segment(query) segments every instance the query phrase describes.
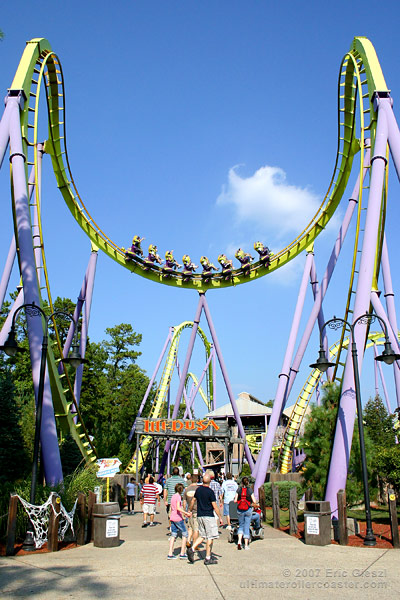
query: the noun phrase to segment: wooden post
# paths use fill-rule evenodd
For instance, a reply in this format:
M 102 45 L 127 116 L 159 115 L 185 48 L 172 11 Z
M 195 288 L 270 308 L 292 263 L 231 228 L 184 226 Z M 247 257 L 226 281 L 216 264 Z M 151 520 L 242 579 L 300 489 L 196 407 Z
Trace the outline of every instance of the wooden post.
M 297 487 L 290 488 L 289 505 L 289 531 L 290 535 L 295 535 L 298 531 L 298 506 L 297 491 Z
M 96 495 L 93 491 L 89 491 L 88 506 L 88 515 L 87 538 L 87 543 L 92 542 L 93 540 L 94 533 L 93 520 L 93 509 L 94 505 L 96 502 Z
M 61 501 L 60 497 L 54 494 L 52 497 L 52 503 L 53 509 L 50 510 L 49 522 L 48 529 L 48 541 L 47 543 L 49 552 L 54 552 L 58 551 L 58 535 L 59 517 Z
M 76 536 L 76 540 L 78 545 L 85 545 L 85 536 L 86 514 L 86 495 L 83 493 L 78 493 L 77 510 L 77 514 L 79 522 L 78 528 Z
M 345 490 L 342 489 L 337 492 L 338 512 L 338 541 L 340 545 L 347 545 L 348 543 L 347 515 L 346 502 L 346 495 Z
M 18 504 L 18 499 L 17 495 L 10 494 L 9 507 L 7 525 L 7 531 L 6 552 L 6 556 L 13 556 L 15 547 L 16 527 L 17 508 Z
M 279 496 L 279 492 L 278 487 L 273 484 L 271 485 L 272 499 L 273 521 L 273 527 L 275 528 L 279 528 L 280 526 L 280 515 Z
M 398 549 L 400 546 L 399 536 L 398 521 L 396 506 L 396 497 L 393 489 L 388 489 L 388 499 L 390 519 L 391 531 L 393 547 Z
M 311 501 L 313 498 L 313 494 L 312 489 L 310 486 L 305 492 L 305 493 L 304 497 L 305 501 Z
M 266 505 L 265 490 L 263 484 L 259 489 L 259 502 L 260 508 L 262 512 L 262 519 L 265 523 L 266 519 Z

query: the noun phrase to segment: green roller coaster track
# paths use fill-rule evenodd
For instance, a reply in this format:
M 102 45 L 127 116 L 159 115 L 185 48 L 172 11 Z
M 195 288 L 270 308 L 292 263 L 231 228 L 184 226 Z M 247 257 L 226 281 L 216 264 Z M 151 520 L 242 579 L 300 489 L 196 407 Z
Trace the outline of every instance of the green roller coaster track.
M 181 273 L 173 273 L 167 277 L 157 265 L 146 271 L 140 261 L 126 261 L 123 249 L 106 235 L 88 211 L 79 193 L 72 175 L 68 155 L 64 79 L 60 61 L 45 38 L 35 38 L 28 42 L 9 90 L 23 91 L 26 100 L 21 112 L 21 126 L 24 150 L 35 150 L 33 163 L 37 182 L 39 166 L 37 157 L 39 105 L 41 83 L 45 85 L 48 126 L 48 138 L 43 148 L 51 157 L 57 184 L 68 207 L 75 220 L 90 239 L 94 247 L 100 249 L 120 265 L 141 276 L 161 284 L 200 291 L 222 288 L 249 282 L 259 278 L 283 266 L 310 246 L 327 225 L 337 208 L 348 183 L 355 154 L 365 148 L 365 137 L 367 132 L 373 142 L 376 123 L 376 115 L 373 104 L 373 92 L 389 93 L 373 46 L 367 38 L 356 37 L 341 64 L 338 85 L 338 142 L 333 174 L 325 196 L 318 210 L 307 226 L 289 245 L 272 255 L 268 268 L 259 262 L 253 263 L 247 275 L 240 269 L 234 270 L 230 280 L 224 280 L 220 274 L 212 275 L 207 283 L 199 274 L 195 274 L 185 282 Z M 59 375 L 55 355 L 51 350 L 48 361 L 55 413 L 60 430 L 65 433 L 71 432 L 86 460 L 91 462 L 97 454 L 80 417 L 79 411 L 67 373 Z M 38 209 L 43 265 L 46 285 L 41 289 L 45 291 L 51 308 L 52 303 L 44 253 L 44 244 L 41 230 L 39 193 L 36 185 L 36 204 Z M 377 246 L 377 266 L 380 252 L 385 214 L 384 208 L 382 214 L 381 234 Z M 361 185 L 355 249 L 358 245 L 362 191 Z M 359 130 L 355 120 L 357 100 L 361 104 Z M 356 268 L 354 259 L 349 292 L 351 298 Z M 76 426 L 70 409 L 73 404 L 78 412 Z M 345 334 L 343 330 L 338 355 L 338 364 Z M 57 334 L 57 356 L 61 356 L 61 345 Z M 363 170 L 364 151 L 360 155 L 360 174 Z M 348 299 L 346 314 L 351 310 Z M 375 280 L 378 275 L 378 265 L 375 271 Z
M 149 415 L 149 418 L 157 418 L 161 417 L 162 410 L 165 405 L 166 400 L 176 362 L 181 334 L 185 329 L 193 327 L 193 322 L 186 321 L 182 323 L 174 329 L 174 331 L 158 388 L 153 401 Z M 150 436 L 141 436 L 139 443 L 140 453 L 138 459 L 136 451 L 125 470 L 126 473 L 135 473 L 140 470 L 143 465 L 149 451 L 153 438 Z M 207 393 L 206 395 L 200 386 L 199 392 L 209 411 L 212 403 L 214 392 L 214 387 L 212 367 L 211 362 L 208 367 L 207 386 Z M 210 357 L 211 345 L 202 329 L 198 327 L 197 332 L 203 343 L 205 350 L 207 359 Z M 198 381 L 195 375 L 188 373 L 185 384 L 191 377 L 196 386 Z

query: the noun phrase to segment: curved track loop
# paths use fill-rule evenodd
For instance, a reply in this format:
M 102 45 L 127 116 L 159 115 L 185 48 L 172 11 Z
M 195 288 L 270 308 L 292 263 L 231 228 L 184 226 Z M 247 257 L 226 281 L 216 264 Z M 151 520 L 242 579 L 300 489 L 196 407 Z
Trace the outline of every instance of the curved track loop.
M 37 261 L 36 267 L 41 304 L 43 308 L 43 300 L 46 299 L 52 314 L 54 309 L 50 288 L 47 268 L 41 219 L 40 190 L 40 176 L 38 134 L 38 116 L 41 85 L 45 68 L 45 62 L 41 54 L 36 60 L 29 86 L 30 90 L 21 119 L 22 134 L 27 158 L 27 165 L 33 165 L 35 174 L 34 194 L 31 203 L 31 210 L 37 214 L 37 230 L 32 226 L 33 244 Z M 47 362 L 55 415 L 58 428 L 62 436 L 71 434 L 86 461 L 91 462 L 97 458 L 97 453 L 83 422 L 73 390 L 73 386 L 67 371 L 62 367 L 59 372 L 60 359 L 63 355 L 63 351 L 56 321 L 53 317 L 52 322 L 56 338 L 55 344 L 48 346 Z M 70 412 L 73 405 L 75 412 Z M 40 260 L 36 252 L 40 252 Z M 41 284 L 44 277 L 44 285 Z
M 321 378 L 322 373 L 317 369 L 312 370 L 303 387 L 297 399 L 292 411 L 289 421 L 285 430 L 279 453 L 278 464 L 279 472 L 284 473 L 291 473 L 293 452 L 303 419 L 315 389 Z M 333 361 L 339 352 L 343 349 L 347 350 L 349 342 L 349 336 L 342 340 L 338 340 L 329 350 L 330 359 Z M 384 334 L 380 332 L 369 333 L 366 349 L 376 345 L 384 345 Z
M 180 273 L 174 273 L 166 278 L 159 267 L 155 267 L 145 271 L 140 261 L 126 262 L 123 250 L 104 233 L 89 212 L 79 194 L 72 175 L 68 158 L 66 139 L 64 79 L 60 62 L 47 40 L 40 38 L 28 42 L 13 82 L 11 89 L 16 90 L 23 89 L 27 98 L 31 95 L 31 83 L 39 61 L 42 66 L 47 92 L 49 137 L 44 149 L 51 155 L 58 186 L 73 216 L 80 226 L 90 238 L 92 242 L 114 260 L 126 268 L 142 276 L 162 284 L 205 291 L 209 289 L 221 288 L 248 282 L 258 278 L 281 267 L 308 247 L 326 226 L 338 206 L 347 184 L 351 169 L 354 155 L 363 146 L 364 134 L 364 126 L 361 122 L 360 140 L 356 138 L 355 112 L 357 92 L 364 99 L 363 85 L 367 85 L 369 96 L 376 90 L 385 91 L 387 88 L 372 44 L 365 38 L 354 38 L 352 49 L 346 55 L 342 63 L 338 89 L 339 102 L 338 144 L 333 175 L 323 202 L 314 216 L 303 232 L 285 248 L 272 256 L 270 267 L 265 267 L 259 262 L 252 265 L 249 275 L 245 275 L 240 269 L 234 270 L 232 278 L 225 282 L 219 274 L 213 275 L 207 284 L 200 275 L 195 275 L 186 282 Z M 27 125 L 28 104 L 22 114 L 23 136 Z M 370 126 L 374 129 L 375 123 L 373 106 L 370 99 L 369 109 L 371 117 Z
M 193 327 L 193 322 L 187 321 L 174 328 L 174 332 L 165 362 L 159 385 L 150 409 L 149 418 L 160 418 L 165 405 L 167 396 L 170 386 L 174 369 L 176 364 L 181 334 L 185 329 Z M 137 453 L 136 451 L 125 470 L 126 473 L 135 473 L 141 469 L 145 461 L 152 442 L 152 436 L 141 436 L 139 442 L 140 453 L 138 465 L 137 463 Z M 208 367 L 207 380 L 208 399 L 200 388 L 200 393 L 208 409 L 212 405 L 213 395 L 213 374 L 211 362 Z M 202 329 L 198 327 L 197 332 L 203 343 L 206 354 L 206 360 L 210 355 L 211 349 L 211 345 Z M 196 384 L 194 375 L 192 377 Z M 189 374 L 186 379 L 187 382 Z

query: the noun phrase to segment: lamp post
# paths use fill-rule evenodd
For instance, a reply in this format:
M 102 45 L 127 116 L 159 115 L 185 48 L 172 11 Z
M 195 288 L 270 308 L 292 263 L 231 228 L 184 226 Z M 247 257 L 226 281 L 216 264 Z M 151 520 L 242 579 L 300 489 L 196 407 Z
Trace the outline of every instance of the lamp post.
M 369 546 L 376 546 L 376 539 L 373 533 L 372 527 L 369 492 L 368 474 L 366 458 L 364 432 L 362 413 L 359 372 L 357 350 L 354 333 L 354 328 L 356 324 L 360 322 L 364 324 L 373 322 L 376 318 L 380 322 L 384 331 L 385 339 L 385 345 L 384 350 L 381 355 L 374 359 L 391 365 L 395 360 L 400 360 L 400 355 L 395 353 L 392 348 L 389 340 L 387 326 L 384 320 L 377 315 L 367 313 L 357 318 L 352 325 L 344 319 L 335 317 L 327 321 L 323 326 L 320 333 L 320 345 L 319 356 L 316 363 L 310 365 L 310 367 L 319 369 L 321 372 L 325 372 L 328 368 L 335 366 L 335 363 L 330 362 L 326 357 L 323 345 L 322 335 L 323 331 L 327 326 L 336 330 L 341 322 L 350 329 L 352 342 L 351 346 L 354 375 L 359 436 L 363 483 L 366 520 L 366 534 L 364 540 L 364 545 Z
M 73 321 L 75 326 L 75 332 L 72 347 L 71 357 L 62 359 L 62 363 L 69 363 L 75 368 L 86 361 L 80 356 L 77 332 L 77 325 L 75 319 L 69 314 L 63 311 L 55 311 L 49 316 L 46 315 L 42 308 L 37 305 L 34 302 L 21 305 L 13 314 L 11 329 L 7 338 L 3 346 L 0 346 L 0 350 L 4 351 L 8 356 L 13 357 L 18 353 L 27 351 L 17 345 L 15 325 L 18 313 L 25 308 L 25 313 L 32 317 L 43 316 L 45 323 L 42 344 L 40 370 L 36 411 L 32 474 L 30 496 L 30 503 L 35 505 L 39 456 L 40 432 L 41 428 L 45 374 L 48 342 L 48 324 L 50 320 L 57 315 L 61 315 Z M 24 550 L 33 550 L 35 546 L 33 537 L 32 524 L 29 523 L 23 547 Z

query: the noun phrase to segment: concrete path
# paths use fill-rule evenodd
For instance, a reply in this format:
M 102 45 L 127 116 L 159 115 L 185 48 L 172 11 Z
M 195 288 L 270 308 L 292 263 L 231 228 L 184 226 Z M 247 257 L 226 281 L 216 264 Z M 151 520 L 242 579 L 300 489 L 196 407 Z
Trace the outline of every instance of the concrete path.
M 228 543 L 228 535 L 225 530 L 213 545 L 219 564 L 207 566 L 203 564 L 204 550 L 193 565 L 183 560 L 167 561 L 168 533 L 164 507 L 156 517 L 157 527 L 141 529 L 142 514 L 128 515 L 124 512 L 121 521 L 121 543 L 119 547 L 106 549 L 95 548 L 93 544 L 52 554 L 40 554 L 0 559 L 0 598 L 75 599 L 110 599 L 173 600 L 191 598 L 206 600 L 309 599 L 394 599 L 400 597 L 400 551 L 369 548 L 353 548 L 334 545 L 323 547 L 306 546 L 300 541 L 269 527 L 265 529 L 265 539 L 254 541 L 249 551 L 238 551 L 235 545 Z M 175 553 L 180 553 L 176 542 Z

